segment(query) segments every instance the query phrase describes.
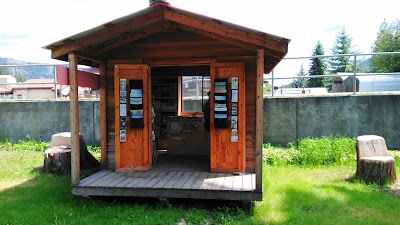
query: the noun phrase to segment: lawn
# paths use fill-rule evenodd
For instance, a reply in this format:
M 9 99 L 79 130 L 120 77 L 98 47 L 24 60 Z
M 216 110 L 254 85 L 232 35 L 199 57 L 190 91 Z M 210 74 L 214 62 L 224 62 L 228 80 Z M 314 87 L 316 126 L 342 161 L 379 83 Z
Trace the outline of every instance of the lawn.
M 263 165 L 263 201 L 255 203 L 251 213 L 232 207 L 224 206 L 224 202 L 208 201 L 176 200 L 166 207 L 159 205 L 157 201 L 152 199 L 111 199 L 107 198 L 79 199 L 72 196 L 70 190 L 70 176 L 60 177 L 41 173 L 40 169 L 43 164 L 43 151 L 18 150 L 0 144 L 0 224 L 175 224 L 179 222 L 186 224 L 397 224 L 400 219 L 400 198 L 387 187 L 379 187 L 375 185 L 368 185 L 352 180 L 355 170 L 355 162 L 350 162 L 323 166 L 319 165 L 310 166 L 298 165 Z M 397 173 L 399 173 L 399 164 L 397 164 Z

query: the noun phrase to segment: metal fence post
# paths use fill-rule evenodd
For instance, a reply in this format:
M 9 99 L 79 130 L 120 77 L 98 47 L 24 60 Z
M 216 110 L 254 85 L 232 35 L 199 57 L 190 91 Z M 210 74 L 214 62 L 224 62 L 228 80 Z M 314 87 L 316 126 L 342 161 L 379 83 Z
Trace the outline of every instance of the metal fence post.
M 55 89 L 54 94 L 54 99 L 57 100 L 58 93 L 56 92 L 58 92 L 57 87 L 57 66 L 54 66 L 54 91 Z M 60 92 L 61 94 L 61 89 Z
M 274 90 L 275 92 L 274 85 L 274 71 L 273 69 L 271 73 L 272 77 L 271 83 L 272 87 L 272 97 L 274 97 Z

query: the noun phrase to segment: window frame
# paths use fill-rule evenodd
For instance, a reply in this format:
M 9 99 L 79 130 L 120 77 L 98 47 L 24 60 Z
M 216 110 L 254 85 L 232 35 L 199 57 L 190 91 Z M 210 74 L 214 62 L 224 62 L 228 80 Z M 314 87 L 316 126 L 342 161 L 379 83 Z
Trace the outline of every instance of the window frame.
M 192 116 L 197 117 L 201 117 L 203 116 L 203 112 L 202 111 L 198 112 L 189 112 L 183 111 L 183 86 L 182 81 L 183 77 L 193 77 L 193 75 L 181 75 L 179 76 L 178 77 L 178 116 L 188 116 L 186 117 Z M 198 77 L 202 77 L 202 90 L 205 90 L 204 89 L 204 77 L 212 77 L 209 75 L 198 75 Z M 201 99 L 202 101 L 202 106 L 206 101 L 206 99 L 204 99 L 204 95 L 205 97 L 204 91 L 202 91 Z

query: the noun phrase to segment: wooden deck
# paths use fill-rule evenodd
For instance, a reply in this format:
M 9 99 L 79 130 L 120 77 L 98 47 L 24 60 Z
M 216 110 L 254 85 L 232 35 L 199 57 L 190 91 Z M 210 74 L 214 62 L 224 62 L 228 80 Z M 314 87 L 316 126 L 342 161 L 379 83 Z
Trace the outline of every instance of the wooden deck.
M 222 173 L 215 173 L 195 171 L 175 170 L 153 170 L 145 172 L 132 172 L 126 173 L 116 172 L 109 170 L 103 170 L 85 178 L 77 185 L 72 185 L 72 194 L 80 196 L 118 196 L 141 197 L 166 198 L 182 198 L 205 199 L 235 200 L 242 201 L 257 201 L 262 199 L 262 192 L 255 190 L 255 174 L 241 174 L 237 175 Z

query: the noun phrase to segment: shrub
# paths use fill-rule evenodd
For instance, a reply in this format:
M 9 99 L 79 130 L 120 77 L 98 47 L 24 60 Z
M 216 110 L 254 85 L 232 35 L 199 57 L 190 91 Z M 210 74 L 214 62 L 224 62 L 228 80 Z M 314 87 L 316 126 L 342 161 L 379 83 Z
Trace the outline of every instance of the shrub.
M 298 140 L 297 146 L 291 142 L 288 146 L 288 148 L 284 148 L 268 144 L 264 144 L 263 157 L 264 162 L 270 165 L 325 165 L 345 162 L 354 161 L 356 158 L 355 143 L 355 139 L 346 137 L 330 136 L 325 136 L 320 138 L 306 138 Z
M 4 150 L 8 151 L 12 150 L 31 151 L 43 151 L 49 148 L 50 144 L 51 143 L 47 142 L 38 141 L 28 136 L 27 135 L 26 140 L 20 139 L 17 143 L 13 143 L 9 141 L 0 142 L 0 150 Z

